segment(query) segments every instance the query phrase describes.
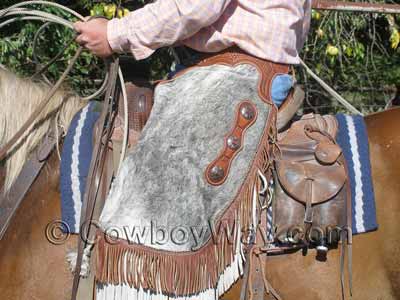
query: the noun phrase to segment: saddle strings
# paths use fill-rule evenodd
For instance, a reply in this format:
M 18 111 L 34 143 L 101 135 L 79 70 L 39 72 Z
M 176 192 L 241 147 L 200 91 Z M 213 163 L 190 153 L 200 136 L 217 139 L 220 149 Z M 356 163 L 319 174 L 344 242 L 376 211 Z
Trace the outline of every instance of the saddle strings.
M 40 5 L 58 8 L 82 21 L 86 21 L 84 17 L 78 13 L 60 4 L 46 1 L 24 1 L 4 9 L 0 10 L 0 19 L 8 18 L 0 24 L 0 29 L 7 25 L 17 21 L 40 21 L 46 23 L 38 29 L 34 39 L 34 49 L 36 48 L 37 40 L 40 33 L 50 24 L 58 24 L 74 30 L 73 22 L 59 16 L 39 10 L 27 8 L 26 6 L 35 5 Z M 71 60 L 66 69 L 38 107 L 17 133 L 8 141 L 4 147 L 0 148 L 0 161 L 7 157 L 10 152 L 15 146 L 35 124 L 37 117 L 49 102 L 54 94 L 65 80 L 83 50 L 80 46 Z M 119 170 L 126 153 L 128 138 L 128 102 L 124 79 L 120 67 L 118 70 L 118 76 L 122 94 L 124 106 L 124 136 L 121 155 L 118 170 Z M 107 88 L 110 84 L 109 70 L 104 79 L 101 87 L 91 95 L 80 98 L 84 101 L 89 101 L 104 94 Z M 42 68 L 36 72 L 33 76 L 42 75 L 49 66 L 59 59 L 69 45 L 68 43 L 63 49 Z M 106 60 L 106 66 L 110 65 Z M 112 62 L 116 59 L 112 57 Z M 74 42 L 71 39 L 70 43 Z

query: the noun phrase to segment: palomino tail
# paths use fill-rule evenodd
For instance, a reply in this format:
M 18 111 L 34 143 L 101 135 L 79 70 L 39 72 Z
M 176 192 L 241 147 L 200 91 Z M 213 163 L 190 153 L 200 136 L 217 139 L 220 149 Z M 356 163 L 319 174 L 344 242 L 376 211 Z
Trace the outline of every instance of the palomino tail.
M 54 126 L 54 132 L 59 132 L 60 128 L 65 133 L 73 117 L 86 103 L 77 96 L 69 91 L 58 90 L 30 128 L 12 149 L 6 159 L 6 176 L 3 189 L 3 192 L 7 192 L 19 174 L 29 155 Z M 15 134 L 29 118 L 39 104 L 46 96 L 50 89 L 48 85 L 31 81 L 33 80 L 19 78 L 11 72 L 0 68 L 0 147 L 4 146 Z

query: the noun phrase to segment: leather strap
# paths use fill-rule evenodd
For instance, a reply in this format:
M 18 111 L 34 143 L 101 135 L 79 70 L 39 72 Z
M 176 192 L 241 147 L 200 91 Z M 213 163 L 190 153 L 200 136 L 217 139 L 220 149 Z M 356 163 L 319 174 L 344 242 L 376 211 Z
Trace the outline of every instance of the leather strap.
M 348 255 L 347 260 L 348 264 L 347 264 L 349 292 L 351 298 L 353 293 L 352 278 L 352 230 L 351 232 L 352 224 L 352 206 L 351 201 L 352 197 L 351 193 L 351 189 L 349 181 L 347 181 L 347 195 L 346 216 L 347 222 L 346 222 L 349 229 L 349 231 L 346 231 L 347 235 L 346 234 L 347 249 Z M 347 165 L 348 164 L 344 163 L 347 176 L 347 178 L 349 178 Z
M 247 253 L 245 272 L 241 289 L 241 295 L 240 300 L 264 300 L 265 294 L 271 295 L 276 300 L 282 300 L 282 299 L 277 292 L 268 281 L 265 273 L 265 269 L 268 255 L 268 243 L 265 230 L 267 227 L 267 208 L 258 208 L 259 222 L 255 234 L 256 235 L 255 242 L 251 245 L 250 249 Z
M 82 208 L 80 224 L 82 224 L 93 219 L 93 215 L 95 208 L 99 203 L 99 189 L 108 150 L 108 143 L 102 143 L 104 137 L 107 142 L 111 138 L 113 122 L 115 115 L 113 110 L 117 92 L 116 87 L 119 65 L 119 59 L 117 58 L 109 65 L 110 75 L 109 85 L 106 91 L 103 107 L 99 120 L 100 128 L 104 128 L 101 135 L 94 144 L 92 158 L 87 179 Z M 80 279 L 81 266 L 83 257 L 83 252 L 87 243 L 81 239 L 78 240 L 78 254 L 73 283 L 71 300 L 76 300 Z M 90 233 L 88 227 L 88 231 L 83 234 L 88 237 Z
M 47 159 L 53 150 L 57 141 L 57 138 L 48 138 L 43 140 L 42 144 L 38 148 L 38 150 L 32 153 L 29 159 L 24 166 L 18 177 L 6 195 L 0 193 L 0 240 L 2 239 L 15 213 L 22 202 L 26 194 L 45 164 Z M 41 151 L 39 156 L 37 151 Z
M 344 280 L 345 282 L 344 273 L 344 265 L 346 248 L 345 245 L 346 238 L 343 236 L 346 235 L 342 232 L 341 242 L 340 259 L 340 277 L 341 289 L 342 299 L 344 300 L 346 299 L 345 294 L 345 285 Z
M 351 196 L 351 190 L 349 180 L 346 183 L 347 192 L 346 207 L 346 212 L 345 217 L 346 221 L 345 224 L 349 230 L 343 230 L 341 233 L 341 245 L 340 252 L 341 250 L 340 257 L 340 277 L 342 300 L 346 299 L 345 292 L 345 264 L 346 248 L 347 250 L 347 261 L 348 281 L 348 285 L 350 297 L 352 297 L 352 237 L 352 233 L 351 229 L 352 227 L 352 223 Z M 342 157 L 344 168 L 345 166 L 346 177 L 349 178 L 347 164 Z M 347 242 L 347 247 L 345 246 Z
M 97 202 L 95 206 L 93 216 L 93 220 L 99 220 L 102 210 L 104 206 L 101 200 L 105 199 L 108 194 L 114 173 L 113 159 L 113 154 L 114 150 L 108 149 L 106 156 L 106 165 L 104 166 L 104 170 L 103 175 L 100 182 L 99 189 L 99 197 L 100 201 Z M 78 288 L 76 300 L 83 300 L 94 299 L 95 293 L 95 276 L 94 272 L 91 272 L 88 277 L 80 278 L 80 283 Z M 100 138 L 101 131 L 97 123 L 95 131 L 95 138 Z M 90 264 L 90 269 L 93 270 L 95 269 L 95 263 L 93 259 L 91 259 Z M 89 235 L 94 236 L 96 232 L 97 228 L 95 227 L 91 227 L 92 230 Z M 90 257 L 96 257 L 95 250 L 93 250 Z
M 258 113 L 256 106 L 251 101 L 245 100 L 238 105 L 236 115 L 235 122 L 232 130 L 225 138 L 223 149 L 215 160 L 207 166 L 205 173 L 205 178 L 209 184 L 216 186 L 223 184 L 228 176 L 231 164 L 238 153 L 242 150 L 246 131 L 256 121 Z
M 257 234 L 256 245 L 253 253 L 256 263 L 250 263 L 250 275 L 249 296 L 248 300 L 264 300 L 265 294 L 270 295 L 272 299 L 277 300 L 282 300 L 282 299 L 276 290 L 272 286 L 269 282 L 267 278 L 265 273 L 265 269 L 267 265 L 268 254 L 267 247 L 267 241 L 266 234 L 264 231 L 267 226 L 267 209 L 262 209 L 260 216 L 260 222 L 258 227 Z
M 278 112 L 277 121 L 276 126 L 279 133 L 286 128 L 289 123 L 293 118 L 298 110 L 303 104 L 305 96 L 305 94 L 300 85 L 295 85 L 293 89 L 290 93 L 288 97 L 283 103 Z
M 265 246 L 264 242 L 264 237 L 262 236 L 262 232 L 260 228 L 265 229 L 266 227 L 266 215 L 263 213 L 261 213 L 261 221 L 260 219 L 259 230 L 257 230 L 256 245 L 253 247 L 249 263 L 250 267 L 249 290 L 249 295 L 248 300 L 263 300 L 266 290 L 269 294 L 268 286 L 264 281 L 265 277 L 264 270 L 266 263 L 267 257 L 267 253 L 263 253 L 259 250 Z
M 313 210 L 312 206 L 313 198 L 312 200 L 313 190 L 312 192 L 313 186 L 313 180 L 309 178 L 306 180 L 306 184 L 307 192 L 308 196 L 306 200 L 306 207 L 305 212 L 304 223 L 311 224 L 312 224 L 313 220 Z
M 246 299 L 248 292 L 248 285 L 250 273 L 250 263 L 249 265 L 250 259 L 251 249 L 249 248 L 250 249 L 246 249 L 246 261 L 243 278 L 243 282 L 241 286 L 240 296 L 240 300 L 246 300 Z

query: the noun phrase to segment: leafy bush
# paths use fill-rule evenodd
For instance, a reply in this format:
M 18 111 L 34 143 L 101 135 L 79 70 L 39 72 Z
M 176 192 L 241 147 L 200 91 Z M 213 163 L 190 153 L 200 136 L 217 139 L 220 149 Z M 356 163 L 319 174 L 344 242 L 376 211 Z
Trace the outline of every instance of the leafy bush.
M 37 38 L 35 43 L 35 37 L 38 31 L 42 26 L 43 22 L 24 22 L 20 21 L 4 27 L 0 32 L 0 64 L 4 65 L 8 68 L 19 74 L 26 76 L 31 76 L 52 58 L 56 56 L 67 44 L 68 46 L 60 59 L 55 63 L 49 67 L 46 77 L 52 82 L 56 81 L 65 69 L 78 48 L 77 44 L 71 41 L 74 37 L 73 31 L 60 25 L 54 24 L 50 24 L 41 31 Z M 94 92 L 101 84 L 105 74 L 105 67 L 103 61 L 89 53 L 88 51 L 84 51 L 75 65 L 68 78 L 67 83 L 74 90 L 79 91 L 81 95 L 88 95 Z M 170 64 L 170 57 L 167 51 L 161 50 L 159 54 L 144 62 L 136 63 L 132 63 L 132 58 L 130 66 L 134 68 L 137 66 L 141 70 L 150 70 L 148 77 L 157 78 L 167 72 L 164 66 L 165 63 Z M 91 11 L 93 16 L 93 8 L 96 7 L 96 15 L 106 15 L 105 7 L 115 5 L 122 8 L 122 4 L 116 1 L 107 1 L 99 3 L 94 1 L 83 0 L 81 1 L 63 1 L 71 8 L 79 12 L 83 15 L 90 15 Z M 56 8 L 44 8 L 45 11 L 67 18 L 72 21 L 77 21 L 77 19 Z M 8 1 L 0 3 L 0 8 L 5 8 L 20 1 Z M 139 7 L 143 5 L 142 1 L 135 1 L 129 6 L 130 8 Z M 34 8 L 39 8 L 43 10 L 43 7 L 35 5 Z M 127 14 L 125 5 L 125 12 L 123 7 L 122 12 Z M 119 10 L 114 12 L 118 14 Z
M 393 16 L 381 14 L 369 14 L 334 12 L 322 12 L 312 11 L 312 25 L 307 43 L 303 50 L 302 56 L 307 63 L 321 77 L 361 110 L 366 113 L 383 109 L 400 87 L 400 57 L 398 24 Z M 309 108 L 322 112 L 341 110 L 340 106 L 335 102 L 311 79 L 306 75 L 302 74 L 302 81 L 306 82 L 308 97 Z

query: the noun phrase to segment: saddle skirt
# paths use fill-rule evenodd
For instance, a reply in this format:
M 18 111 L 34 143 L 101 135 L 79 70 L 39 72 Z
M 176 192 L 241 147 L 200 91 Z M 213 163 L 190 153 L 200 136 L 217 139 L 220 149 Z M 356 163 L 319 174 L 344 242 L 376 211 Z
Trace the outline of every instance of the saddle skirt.
M 204 299 L 217 299 L 243 274 L 244 255 L 249 229 L 256 227 L 261 183 L 258 173 L 263 172 L 270 166 L 270 154 L 269 139 L 276 134 L 275 129 L 277 110 L 270 97 L 271 81 L 275 75 L 288 73 L 288 66 L 271 63 L 229 50 L 223 53 L 206 58 L 196 65 L 183 71 L 170 80 L 161 83 L 155 88 L 154 104 L 148 121 L 136 146 L 127 156 L 122 167 L 113 184 L 100 219 L 101 230 L 98 235 L 96 279 L 97 283 L 97 299 L 117 299 L 129 296 L 156 298 Z

